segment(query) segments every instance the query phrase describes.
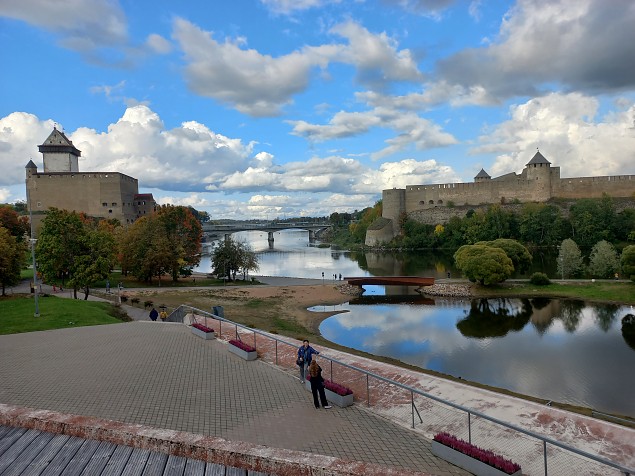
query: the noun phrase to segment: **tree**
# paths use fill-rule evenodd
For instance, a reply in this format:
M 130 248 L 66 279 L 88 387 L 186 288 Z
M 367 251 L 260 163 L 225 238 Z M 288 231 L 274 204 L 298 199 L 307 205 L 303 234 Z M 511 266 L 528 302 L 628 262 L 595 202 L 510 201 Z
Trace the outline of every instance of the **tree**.
M 173 259 L 173 250 L 161 227 L 160 223 L 153 214 L 139 219 L 127 229 L 122 238 L 120 260 L 123 272 L 129 272 L 138 279 L 145 282 L 151 282 L 153 277 L 157 277 L 160 283 L 161 276 L 170 271 Z
M 26 250 L 26 246 L 25 242 L 12 235 L 6 228 L 0 225 L 0 284 L 2 288 L 2 296 L 4 296 L 6 287 L 16 285 L 20 280 L 20 272 L 22 267 L 25 263 Z
M 454 254 L 455 264 L 470 281 L 479 283 L 485 285 L 495 284 L 503 281 L 510 277 L 514 269 L 512 261 L 501 248 L 496 248 L 483 245 L 464 245 Z
M 247 272 L 251 270 L 257 270 L 259 267 L 257 256 L 246 243 L 233 240 L 230 238 L 220 242 L 213 252 L 212 259 L 213 272 L 218 276 L 226 277 L 231 280 L 236 280 L 236 274 L 240 272 L 246 277 Z
M 115 262 L 116 248 L 114 237 L 107 229 L 98 227 L 93 221 L 74 212 L 50 208 L 43 220 L 37 243 L 36 255 L 39 269 L 46 280 L 50 281 L 61 279 L 68 286 L 73 287 L 75 299 L 79 288 L 83 288 L 85 295 L 84 300 L 88 298 L 90 286 L 95 282 L 107 278 Z
M 512 261 L 515 271 L 524 272 L 530 268 L 532 261 L 532 257 L 527 248 L 517 241 L 516 240 L 499 238 L 493 241 L 482 242 L 476 243 L 479 245 L 484 245 L 502 249 Z
M 157 210 L 156 217 L 159 222 L 159 227 L 158 232 L 163 234 L 168 243 L 172 252 L 171 256 L 170 271 L 173 281 L 176 282 L 179 276 L 189 276 L 193 268 L 200 263 L 201 253 L 202 228 L 201 224 L 195 217 L 187 207 L 166 205 L 161 207 Z
M 0 205 L 0 226 L 4 227 L 9 233 L 20 241 L 22 241 L 25 234 L 29 233 L 29 227 L 27 222 L 19 218 L 21 218 L 15 210 L 10 205 Z
M 611 278 L 619 269 L 619 260 L 618 255 L 613 245 L 604 240 L 602 240 L 593 246 L 590 256 L 589 267 L 588 269 L 592 276 L 600 278 Z
M 635 245 L 629 245 L 623 249 L 620 261 L 621 266 L 623 274 L 633 281 L 635 281 Z
M 579 248 L 575 241 L 571 239 L 565 239 L 562 243 L 559 250 L 557 269 L 560 276 L 564 279 L 574 276 L 583 270 L 583 259 Z

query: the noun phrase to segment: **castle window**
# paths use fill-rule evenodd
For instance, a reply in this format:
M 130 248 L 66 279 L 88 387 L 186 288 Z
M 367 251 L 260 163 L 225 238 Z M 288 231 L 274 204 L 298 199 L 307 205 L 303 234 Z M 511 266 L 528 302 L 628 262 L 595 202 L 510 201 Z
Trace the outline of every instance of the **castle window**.
M 439 204 L 443 204 L 443 200 L 438 200 L 437 203 Z
M 37 205 L 38 208 L 41 207 L 41 201 L 40 203 L 38 200 Z
M 425 205 L 425 201 L 420 201 L 419 204 L 421 205 Z
M 108 205 L 106 204 L 108 203 L 104 202 L 103 201 L 102 206 L 106 207 Z
M 111 214 L 112 214 L 112 209 L 109 209 L 108 213 Z
M 112 207 L 117 206 L 117 203 L 116 202 L 112 202 L 111 206 L 114 206 Z
M 429 204 L 434 204 L 434 200 L 429 200 Z

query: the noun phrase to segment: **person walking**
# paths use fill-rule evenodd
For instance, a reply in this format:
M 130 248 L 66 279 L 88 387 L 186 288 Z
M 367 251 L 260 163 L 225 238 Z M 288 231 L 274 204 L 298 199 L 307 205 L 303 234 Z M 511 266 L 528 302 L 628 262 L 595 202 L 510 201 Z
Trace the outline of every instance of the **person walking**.
M 328 409 L 333 408 L 328 403 L 325 393 L 324 384 L 324 379 L 321 374 L 323 369 L 318 365 L 317 360 L 313 360 L 309 366 L 310 383 L 315 407 L 316 409 L 320 409 L 320 401 L 323 408 Z M 319 401 L 318 398 L 318 393 L 319 395 Z
M 162 309 L 162 310 L 159 314 L 160 319 L 165 322 L 168 316 L 166 311 L 164 310 L 166 309 Z
M 158 312 L 153 306 L 152 309 L 150 312 L 149 316 L 152 321 L 156 321 L 158 317 Z
M 302 346 L 299 347 L 297 355 L 297 359 L 296 363 L 300 368 L 300 379 L 301 383 L 304 383 L 306 373 L 310 364 L 312 360 L 312 355 L 315 354 L 319 355 L 319 352 L 309 345 L 309 341 L 305 339 Z

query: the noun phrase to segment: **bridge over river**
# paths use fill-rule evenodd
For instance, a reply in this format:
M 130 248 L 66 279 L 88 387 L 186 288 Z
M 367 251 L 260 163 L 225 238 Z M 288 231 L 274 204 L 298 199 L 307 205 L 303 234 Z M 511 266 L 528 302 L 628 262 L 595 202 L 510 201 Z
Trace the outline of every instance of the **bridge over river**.
M 294 229 L 307 230 L 309 234 L 309 242 L 314 242 L 316 238 L 316 234 L 332 226 L 329 222 L 322 223 L 306 222 L 284 223 L 269 222 L 265 223 L 244 222 L 245 223 L 217 224 L 203 223 L 203 232 L 206 237 L 217 238 L 223 236 L 227 239 L 234 233 L 245 231 L 258 231 L 267 232 L 269 247 L 273 249 L 274 239 L 274 233 L 281 230 Z

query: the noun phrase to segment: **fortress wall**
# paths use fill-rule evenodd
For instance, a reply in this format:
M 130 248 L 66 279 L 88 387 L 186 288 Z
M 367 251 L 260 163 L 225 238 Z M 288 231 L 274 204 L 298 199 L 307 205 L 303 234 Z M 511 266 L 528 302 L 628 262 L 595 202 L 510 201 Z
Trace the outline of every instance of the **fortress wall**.
M 133 198 L 138 189 L 138 183 L 136 179 L 120 173 L 36 173 L 27 178 L 27 186 L 34 212 L 42 212 L 52 207 L 71 211 L 84 212 L 90 216 L 119 219 L 123 224 L 134 221 L 136 217 Z
M 478 205 L 486 203 L 499 203 L 516 199 L 522 201 L 545 201 L 549 199 L 551 194 L 551 188 L 548 182 L 536 180 L 532 181 L 514 178 L 507 180 L 486 181 L 475 183 L 463 183 L 408 186 L 406 190 L 406 199 L 405 204 L 407 214 L 418 210 L 444 206 L 450 201 L 457 205 Z
M 570 178 L 563 178 L 558 181 L 554 187 L 553 195 L 560 198 L 571 198 L 575 199 L 588 198 L 600 198 L 605 194 L 614 197 L 631 197 L 635 192 L 635 175 L 621 175 L 619 176 L 580 177 Z

